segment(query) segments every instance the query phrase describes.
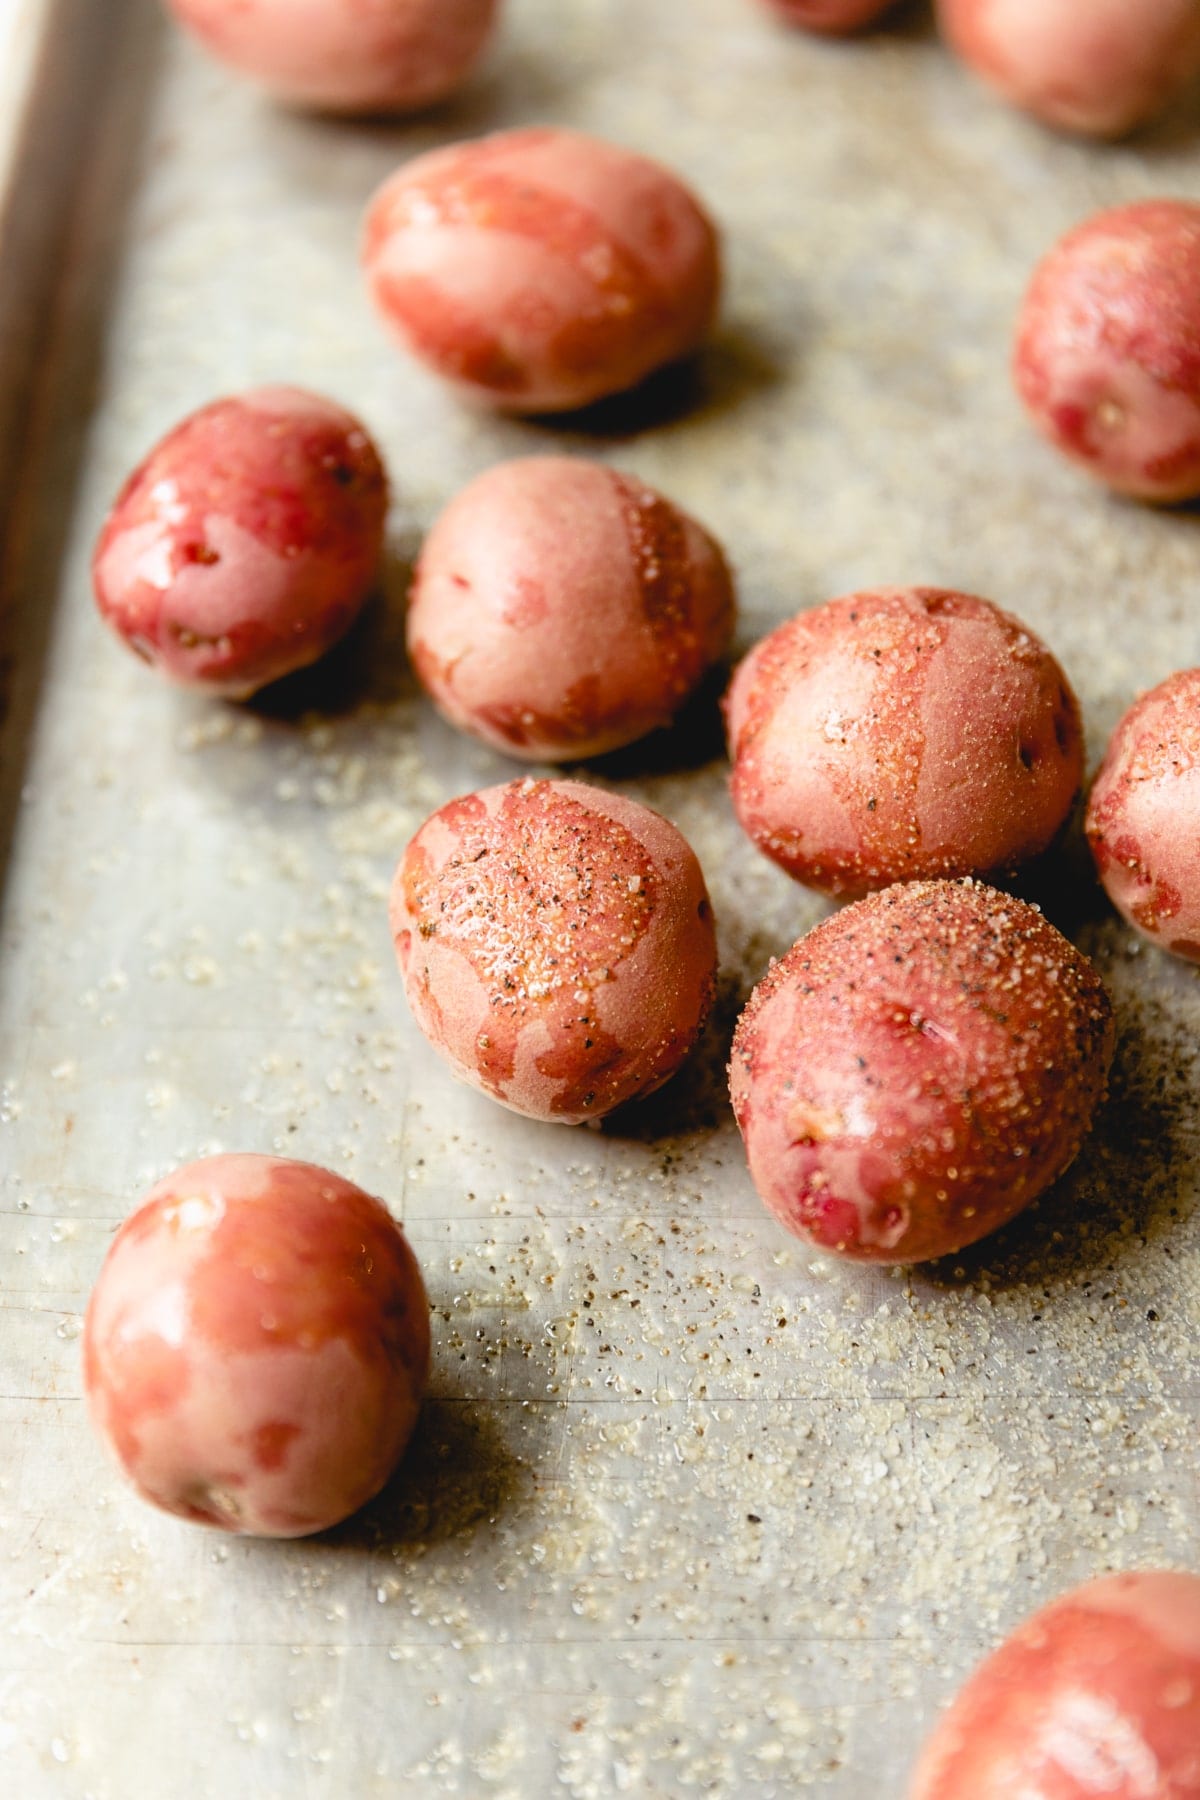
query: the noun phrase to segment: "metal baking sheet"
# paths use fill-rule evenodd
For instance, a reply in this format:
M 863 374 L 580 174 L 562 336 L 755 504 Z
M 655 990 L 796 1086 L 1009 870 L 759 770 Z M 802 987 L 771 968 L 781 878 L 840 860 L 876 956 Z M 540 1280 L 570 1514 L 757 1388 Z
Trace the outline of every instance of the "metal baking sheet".
M 896 1793 L 936 1709 L 980 1652 L 1032 1606 L 1104 1568 L 1196 1563 L 1200 1312 L 1196 973 L 1138 945 L 1101 904 L 1076 847 L 1045 901 L 1111 980 L 1122 1031 L 1112 1104 L 1075 1170 L 1033 1215 L 952 1266 L 893 1273 L 839 1267 L 783 1236 L 755 1200 L 722 1088 L 728 1029 L 751 982 L 824 908 L 753 855 L 733 826 L 712 712 L 591 772 L 667 812 L 690 835 L 706 868 L 721 926 L 724 973 L 718 1016 L 697 1061 L 660 1096 L 604 1130 L 537 1127 L 454 1085 L 414 1033 L 393 967 L 383 901 L 407 834 L 441 799 L 512 771 L 438 722 L 404 666 L 400 617 L 408 563 L 431 516 L 468 477 L 500 457 L 552 447 L 613 459 L 678 497 L 724 538 L 740 575 L 743 645 L 798 607 L 869 582 L 946 582 L 994 596 L 1050 639 L 1082 694 L 1093 756 L 1135 691 L 1196 658 L 1197 518 L 1106 499 L 1032 440 L 1005 371 L 1012 315 L 1029 266 L 1060 229 L 1103 202 L 1197 189 L 1200 126 L 1183 113 L 1130 147 L 1060 141 L 990 102 L 941 52 L 919 7 L 850 46 L 782 35 L 746 0 L 510 0 L 504 38 L 462 99 L 415 124 L 335 124 L 274 109 L 175 37 L 147 0 L 26 5 L 26 21 L 69 34 L 67 107 L 32 89 L 73 154 L 16 162 L 28 248 L 4 265 L 5 693 L 0 820 L 8 846 L 0 931 L 0 1791 L 16 1800 L 203 1800 L 207 1797 L 757 1795 Z M 395 1483 L 367 1514 L 320 1540 L 282 1545 L 221 1539 L 153 1514 L 118 1483 L 89 1435 L 80 1398 L 80 1317 L 114 1227 L 153 1178 L 216 1148 L 275 1150 L 331 1164 L 391 1201 L 423 1260 L 435 1310 L 435 1378 L 415 1443 Z M 480 418 L 392 352 L 367 310 L 354 264 L 362 203 L 398 160 L 451 138 L 530 120 L 565 122 L 656 153 L 692 178 L 726 228 L 730 291 L 718 339 L 696 370 L 559 427 Z M 222 391 L 277 378 L 326 390 L 362 413 L 388 454 L 397 489 L 386 596 L 328 667 L 242 708 L 161 688 L 102 634 L 89 602 L 88 551 L 109 500 L 133 461 L 182 413 Z

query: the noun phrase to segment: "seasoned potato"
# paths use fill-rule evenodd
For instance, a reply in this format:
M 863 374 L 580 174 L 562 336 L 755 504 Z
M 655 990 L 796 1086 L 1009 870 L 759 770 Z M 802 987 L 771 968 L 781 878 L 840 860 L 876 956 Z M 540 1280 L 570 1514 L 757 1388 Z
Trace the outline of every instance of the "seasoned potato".
M 715 991 L 716 951 L 712 911 L 698 861 L 676 827 L 639 803 L 577 783 L 528 779 L 462 797 L 443 806 L 419 829 L 397 868 L 392 897 L 392 929 L 409 1005 L 424 1034 L 459 1076 L 519 1113 L 565 1124 L 601 1117 L 628 1100 L 654 1091 L 676 1071 L 701 1033 Z
M 909 1800 L 1141 1800 L 1195 1800 L 1200 1794 L 1200 1576 L 1165 1571 L 1108 1576 L 1084 1585 L 1034 1615 L 974 1673 L 934 1733 L 909 1790 Z
M 837 35 L 852 32 L 873 21 L 893 4 L 895 0 L 765 0 L 765 4 L 786 22 L 815 33 Z
M 244 1534 L 289 1538 L 325 1529 L 348 1516 L 381 1489 L 410 1437 L 426 1379 L 431 1348 L 428 1307 L 418 1265 L 403 1233 L 380 1202 L 326 1168 L 267 1156 L 223 1154 L 190 1164 L 160 1182 L 122 1226 L 110 1248 L 87 1310 L 83 1340 L 85 1386 L 94 1426 L 142 1498 L 183 1518 Z
M 466 394 L 502 409 L 528 413 L 567 411 L 632 386 L 653 370 L 695 350 L 708 333 L 716 311 L 720 281 L 717 234 L 701 206 L 676 176 L 645 157 L 572 131 L 529 127 L 433 151 L 403 166 L 377 193 L 368 212 L 363 256 L 371 294 L 385 322 L 408 350 Z
M 1016 388 L 1038 429 L 1060 450 L 1115 490 L 1153 502 L 1173 502 L 1200 494 L 1200 270 L 1200 205 L 1166 199 L 1139 202 L 1102 212 L 1068 233 L 1037 266 L 1018 321 L 1013 364 Z
M 1073 1161 L 1104 1091 L 1114 1043 L 1110 1002 L 1096 970 L 1033 907 L 973 881 L 902 883 L 850 906 L 811 930 L 760 981 L 736 1029 L 731 1062 L 731 1093 L 754 1181 L 763 1201 L 787 1229 L 821 1247 L 856 1259 L 886 1263 L 916 1262 L 956 1251 L 1005 1224 L 1047 1188 Z
M 1154 116 L 1190 79 L 1200 64 L 1200 9 L 1194 0 L 937 0 L 943 34 L 966 62 L 1009 102 L 1061 130 L 1102 137 L 1119 137 Z
M 982 599 L 944 589 L 878 589 L 843 597 L 800 614 L 765 638 L 738 667 L 727 701 L 734 806 L 741 824 L 759 848 L 799 880 L 834 895 L 853 896 L 905 879 L 1009 871 L 1048 848 L 1069 814 L 1082 777 L 1082 737 L 1078 706 L 1064 673 L 1045 645 L 1016 619 Z
M 1192 961 L 1200 961 L 1200 721 L 1200 668 L 1178 672 L 1141 697 L 1119 723 L 1090 796 L 1086 822 L 1087 835 L 1101 880 L 1115 906 L 1135 928 L 1170 951 Z
M 472 482 L 437 520 L 422 550 L 407 619 L 410 655 L 422 683 L 451 722 L 514 756 L 553 760 L 593 756 L 630 742 L 669 721 L 728 643 L 734 616 L 732 584 L 721 550 L 698 523 L 638 480 L 581 458 L 535 457 L 497 465 Z
M 356 418 L 329 401 L 291 388 L 271 387 L 215 402 L 190 416 L 161 442 L 127 482 L 101 531 L 92 568 L 100 615 L 132 649 L 167 678 L 217 694 L 239 698 L 319 658 L 351 625 L 376 582 L 389 494 L 378 450 Z
M 286 100 L 325 110 L 341 112 L 405 111 L 427 106 L 449 95 L 465 80 L 485 47 L 497 13 L 498 0 L 166 0 L 170 11 L 218 58 Z

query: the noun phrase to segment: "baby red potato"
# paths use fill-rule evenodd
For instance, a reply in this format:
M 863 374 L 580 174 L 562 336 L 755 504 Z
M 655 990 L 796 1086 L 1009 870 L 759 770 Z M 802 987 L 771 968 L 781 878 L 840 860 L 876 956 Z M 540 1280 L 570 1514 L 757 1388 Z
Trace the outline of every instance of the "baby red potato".
M 485 47 L 496 17 L 498 0 L 166 0 L 171 12 L 213 55 L 287 101 L 335 112 L 407 111 L 427 106 L 448 96 L 466 79 Z
M 735 616 L 732 582 L 720 548 L 698 523 L 637 479 L 578 458 L 546 456 L 502 463 L 477 478 L 444 511 L 425 541 L 410 601 L 407 635 L 412 662 L 422 683 L 451 722 L 511 755 L 545 760 L 590 757 L 626 744 L 669 722 L 728 644 Z
M 1015 386 L 1036 427 L 1062 452 L 1118 492 L 1164 504 L 1200 494 L 1200 207 L 1182 200 L 1146 200 L 1099 213 L 1064 236 L 1037 267 L 1019 316 L 1013 364 Z
M 675 175 L 647 158 L 581 134 L 552 127 L 509 131 L 433 151 L 405 165 L 378 191 L 367 213 L 363 258 L 371 295 L 384 321 L 408 350 L 467 395 L 507 411 L 543 414 L 576 408 L 639 383 L 650 371 L 695 351 L 710 329 L 718 303 L 720 275 L 717 233 L 697 201 Z
M 460 1078 L 529 1117 L 569 1124 L 602 1117 L 619 1105 L 655 1090 L 676 1071 L 702 1032 L 715 989 L 716 949 L 712 911 L 700 867 L 686 840 L 666 819 L 634 801 L 577 783 L 527 779 L 462 797 L 443 806 L 418 830 L 396 870 L 391 907 L 392 930 L 409 1005 L 421 1030 Z
M 824 1250 L 877 1264 L 918 1262 L 957 1251 L 1010 1221 L 1072 1163 L 1103 1095 L 1113 1048 L 1112 1008 L 1096 970 L 1033 907 L 973 881 L 904 883 L 852 905 L 818 925 L 771 968 L 755 990 L 734 1034 L 731 1068 L 731 1097 L 757 1191 L 785 1228 Z
M 972 1676 L 931 1737 L 908 1793 L 914 1800 L 1200 1800 L 1200 1577 L 1178 1571 L 1113 1575 L 1083 1585 L 1027 1620 Z
M 430 1349 L 429 1310 L 418 1265 L 403 1233 L 380 1202 L 327 1169 L 266 1155 L 222 1155 L 194 1162 L 160 1182 L 122 1226 L 110 1248 L 87 1309 L 83 1339 L 84 1379 L 93 1425 L 142 1498 L 179 1517 L 250 1536 L 293 1537 L 329 1528 L 358 1509 L 383 1486 L 409 1440 L 427 1377 Z
M 895 0 L 764 0 L 765 4 L 787 23 L 818 34 L 840 35 L 852 32 L 875 20 L 893 4 Z
M 1012 871 L 1050 846 L 1069 814 L 1082 780 L 1082 735 L 1078 705 L 1062 669 L 1044 644 L 1018 620 L 983 599 L 943 589 L 887 589 L 852 594 L 800 614 L 762 640 L 738 668 L 726 702 L 734 806 L 740 823 L 759 848 L 797 879 L 832 895 L 855 896 L 900 880 Z
M 1200 9 L 1194 0 L 937 0 L 942 33 L 961 57 L 1003 98 L 1054 128 L 1086 135 L 1117 138 L 1155 116 L 1200 67 Z
M 1144 695 L 1128 711 L 1116 729 L 1090 795 L 1085 829 L 1100 878 L 1113 904 L 1138 931 L 1175 954 L 1195 962 L 1200 960 L 1200 668 L 1177 673 Z
M 130 648 L 172 681 L 239 699 L 322 656 L 353 622 L 374 586 L 380 560 L 388 496 L 385 472 L 375 446 L 357 419 L 330 401 L 292 388 L 268 387 L 216 402 L 191 415 L 162 440 L 124 486 L 100 534 L 93 560 L 94 591 L 101 615 Z

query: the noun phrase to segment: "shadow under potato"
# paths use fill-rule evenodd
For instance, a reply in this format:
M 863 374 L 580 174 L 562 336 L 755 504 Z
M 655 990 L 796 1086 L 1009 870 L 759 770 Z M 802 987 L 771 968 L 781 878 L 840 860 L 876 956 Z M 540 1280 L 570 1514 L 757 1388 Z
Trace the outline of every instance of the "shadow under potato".
M 725 733 L 720 701 L 730 681 L 731 665 L 724 660 L 710 670 L 671 724 L 616 750 L 562 770 L 576 778 L 587 779 L 589 774 L 612 782 L 693 771 L 721 759 L 725 754 Z
M 749 995 L 741 974 L 726 970 L 719 975 L 714 1005 L 699 1042 L 681 1069 L 666 1084 L 651 1095 L 623 1106 L 600 1123 L 605 1135 L 648 1145 L 711 1132 L 731 1117 L 727 1073 L 733 1032 Z
M 315 715 L 344 718 L 365 704 L 385 706 L 415 697 L 419 689 L 407 658 L 405 639 L 405 612 L 416 554 L 385 551 L 380 585 L 347 633 L 320 660 L 261 689 L 242 704 L 253 715 L 284 725 Z
M 529 417 L 527 423 L 539 429 L 589 440 L 628 441 L 686 418 L 723 413 L 761 390 L 774 388 L 782 372 L 779 358 L 762 340 L 735 326 L 718 326 L 708 343 L 693 356 L 659 368 L 634 387 L 577 410 Z
M 1097 1268 L 1113 1269 L 1141 1245 L 1163 1238 L 1196 1208 L 1194 1184 L 1181 1157 L 1180 1122 L 1195 1108 L 1187 1070 L 1179 1070 L 1137 1021 L 1118 1013 L 1118 1044 L 1107 1098 L 1074 1165 L 1050 1190 L 1003 1229 L 960 1252 L 922 1266 L 914 1273 L 915 1284 L 947 1289 L 986 1278 L 993 1290 L 1047 1283 L 1075 1282 Z
M 1072 942 L 1082 931 L 1111 917 L 1113 909 L 1097 876 L 1095 865 L 1084 832 L 1085 797 L 1080 797 L 1061 836 L 1046 852 L 1022 866 L 1012 878 L 994 883 L 1037 907 Z
M 495 1524 L 530 1484 L 530 1466 L 510 1451 L 491 1412 L 482 1402 L 432 1397 L 425 1401 L 405 1456 L 380 1494 L 346 1522 L 320 1535 L 320 1542 L 333 1549 L 368 1552 L 418 1546 L 426 1548 L 472 1535 Z

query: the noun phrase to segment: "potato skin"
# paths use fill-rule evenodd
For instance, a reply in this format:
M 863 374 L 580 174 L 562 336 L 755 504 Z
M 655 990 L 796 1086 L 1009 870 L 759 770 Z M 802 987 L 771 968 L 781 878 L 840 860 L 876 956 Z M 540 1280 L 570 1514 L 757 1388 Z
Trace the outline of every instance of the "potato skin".
M 425 541 L 411 594 L 407 628 L 410 656 L 421 682 L 450 721 L 510 755 L 544 760 L 590 757 L 632 742 L 670 720 L 728 644 L 734 621 L 733 583 L 720 548 L 698 523 L 637 479 L 584 459 L 546 456 L 503 462 L 476 478 L 443 512 Z
M 409 111 L 448 97 L 466 78 L 487 45 L 497 14 L 498 0 L 165 0 L 171 13 L 216 57 L 284 99 L 303 105 L 336 112 Z
M 838 35 L 851 33 L 874 21 L 894 4 L 894 0 L 763 0 L 764 4 L 787 23 L 817 34 Z
M 1037 267 L 1021 308 L 1015 341 L 1013 371 L 1017 391 L 1039 431 L 1064 454 L 1117 491 L 1152 502 L 1169 503 L 1200 494 L 1200 206 L 1177 200 L 1148 200 L 1098 213 L 1063 237 Z
M 732 1101 L 758 1194 L 786 1229 L 827 1251 L 878 1264 L 917 1262 L 957 1251 L 1008 1222 L 1052 1183 L 1074 1159 L 1104 1090 L 1113 1048 L 1112 1010 L 1102 982 L 1092 966 L 1034 908 L 974 881 L 904 883 L 849 906 L 808 933 L 759 982 L 735 1030 L 730 1076 Z
M 401 859 L 392 889 L 391 926 L 409 1005 L 420 1028 L 458 1076 L 517 1112 L 548 1121 L 577 1124 L 655 1090 L 675 1072 L 697 1040 L 710 1010 L 715 986 L 716 948 L 712 910 L 698 862 L 683 836 L 660 815 L 626 798 L 573 782 L 526 780 L 451 800 L 422 825 Z
M 900 880 L 1008 872 L 1048 848 L 1068 816 L 1082 779 L 1083 745 L 1078 704 L 1062 669 L 1046 647 L 1018 620 L 983 599 L 948 590 L 887 588 L 844 596 L 800 614 L 763 639 L 738 667 L 726 701 L 734 810 L 758 847 L 798 880 L 836 896 L 853 897 Z
M 388 497 L 386 476 L 377 450 L 359 421 L 333 402 L 292 388 L 272 387 L 217 401 L 188 417 L 163 439 L 128 480 L 102 529 L 92 561 L 95 596 L 103 620 L 138 654 L 171 681 L 237 699 L 319 658 L 352 624 L 374 585 L 381 552 Z
M 378 191 L 367 212 L 363 255 L 370 293 L 384 321 L 405 348 L 466 395 L 503 410 L 538 414 L 574 409 L 634 385 L 656 368 L 695 351 L 710 330 L 719 298 L 720 268 L 716 230 L 696 199 L 674 174 L 649 159 L 582 134 L 549 127 L 509 131 L 434 151 L 405 165 Z
M 1117 726 L 1090 795 L 1085 828 L 1099 876 L 1113 904 L 1136 930 L 1178 956 L 1200 963 L 1200 871 L 1195 850 L 1200 838 L 1200 668 L 1177 672 L 1136 701 Z
M 931 1737 L 909 1789 L 909 1800 L 1106 1800 L 1197 1800 L 1200 1795 L 1200 1576 L 1164 1571 L 1109 1576 L 1079 1587 L 1029 1619 L 973 1674 Z
M 1200 68 L 1200 10 L 1194 0 L 1062 0 L 937 0 L 940 27 L 949 44 L 1000 96 L 1054 128 L 1085 135 L 1116 139 L 1155 116 Z
M 289 1538 L 325 1529 L 357 1510 L 381 1488 L 408 1442 L 427 1377 L 430 1351 L 429 1309 L 418 1265 L 403 1233 L 382 1204 L 349 1182 L 315 1165 L 261 1155 L 221 1155 L 184 1166 L 153 1188 L 114 1238 L 89 1303 L 83 1335 L 84 1382 L 93 1425 L 140 1496 L 176 1516 L 242 1534 Z

